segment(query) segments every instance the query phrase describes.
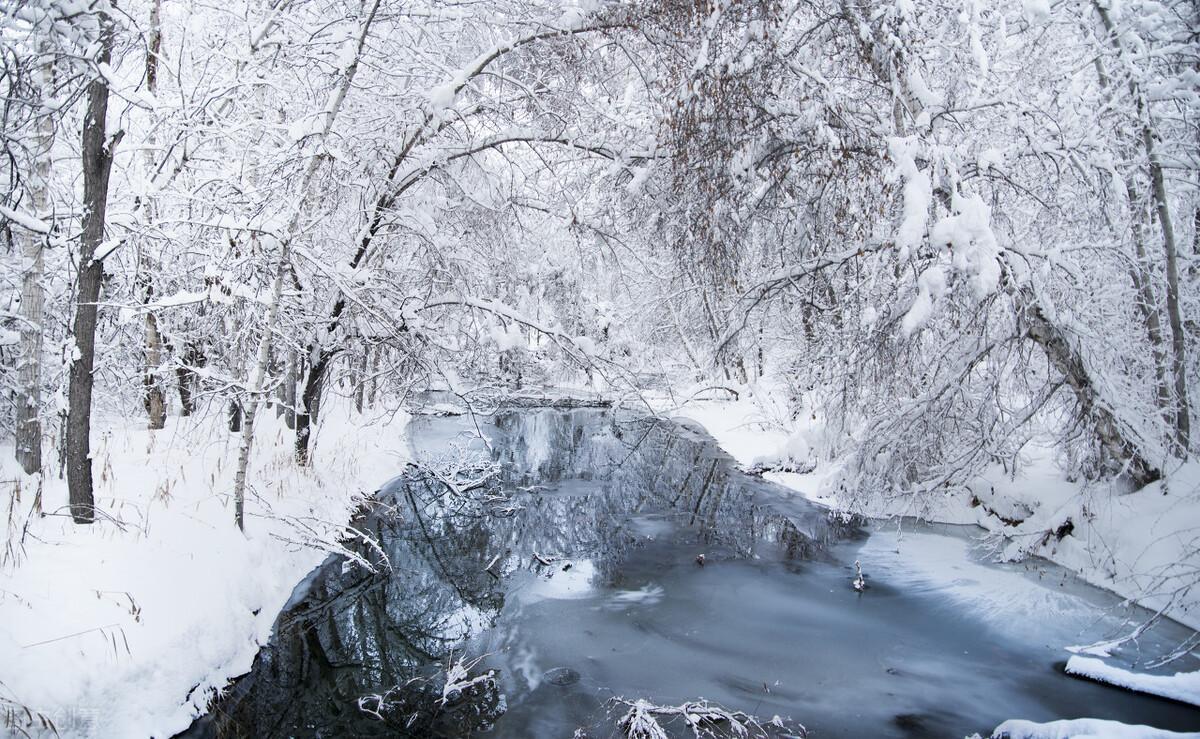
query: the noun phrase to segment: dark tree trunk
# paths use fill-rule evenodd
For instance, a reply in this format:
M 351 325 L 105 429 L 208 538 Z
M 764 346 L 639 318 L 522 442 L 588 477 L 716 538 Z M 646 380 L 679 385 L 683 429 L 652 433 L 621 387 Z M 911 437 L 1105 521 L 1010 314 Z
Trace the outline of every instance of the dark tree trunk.
M 243 425 L 243 406 L 239 399 L 235 398 L 230 400 L 228 408 L 228 422 L 230 433 L 238 433 L 242 431 Z
M 280 418 L 285 414 L 287 405 L 286 396 L 286 389 L 288 376 L 290 373 L 290 359 L 285 355 L 280 368 L 279 359 L 272 363 L 272 373 L 279 372 L 282 368 L 282 375 L 283 379 L 275 390 L 271 404 L 274 407 L 276 418 Z
M 359 358 L 352 360 L 352 381 L 355 409 L 357 413 L 361 414 L 364 406 L 364 388 L 369 371 L 368 360 L 368 349 L 364 348 L 362 355 Z
M 379 388 L 379 367 L 383 350 L 382 343 L 375 346 L 371 352 L 370 371 L 370 383 L 367 390 L 366 403 L 367 407 L 373 407 L 375 403 L 377 392 Z
M 108 141 L 106 122 L 109 89 L 104 78 L 99 76 L 88 86 L 88 104 L 82 133 L 82 162 L 84 193 L 84 210 L 80 244 L 77 301 L 73 325 L 75 356 L 70 368 L 68 415 L 66 430 L 66 463 L 71 514 L 76 523 L 92 523 L 94 519 L 93 479 L 90 452 L 90 429 L 98 301 L 103 278 L 103 262 L 93 259 L 97 247 L 103 242 L 112 153 L 116 140 Z M 112 19 L 101 11 L 101 48 L 96 62 L 107 65 L 111 59 L 113 42 Z
M 296 391 L 301 365 L 301 361 L 297 351 L 289 349 L 289 355 L 285 381 L 283 389 L 284 420 L 287 427 L 293 431 L 296 427 L 296 410 L 297 398 Z
M 185 367 L 180 367 L 176 369 L 176 374 L 178 382 L 178 390 L 181 406 L 180 415 L 184 417 L 190 416 L 195 410 L 195 404 L 193 382 L 193 373 Z
M 308 465 L 310 460 L 310 443 L 311 427 L 318 419 L 320 408 L 321 397 L 329 365 L 336 353 L 328 350 L 322 350 L 307 372 L 301 398 L 296 408 L 295 419 L 295 448 L 296 460 L 299 465 Z
M 181 405 L 181 416 L 190 416 L 196 411 L 195 395 L 199 388 L 199 377 L 192 367 L 203 367 L 206 363 L 206 357 L 202 349 L 195 342 L 187 342 L 184 354 L 181 359 L 183 364 L 175 370 L 178 382 L 178 389 Z

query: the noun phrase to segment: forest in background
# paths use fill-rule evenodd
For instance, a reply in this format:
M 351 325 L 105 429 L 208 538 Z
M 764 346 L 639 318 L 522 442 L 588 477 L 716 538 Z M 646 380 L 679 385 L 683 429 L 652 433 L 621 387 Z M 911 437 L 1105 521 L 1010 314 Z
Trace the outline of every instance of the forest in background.
M 1200 472 L 1194 403 L 1200 369 L 1200 8 L 1186 0 L 894 0 L 419 0 L 2 0 L 0 14 L 0 504 L 4 519 L 2 610 L 14 633 L 54 632 L 54 645 L 36 653 L 0 632 L 0 707 L 45 706 L 84 693 L 131 706 L 118 734 L 181 730 L 229 676 L 245 671 L 296 581 L 329 551 L 347 554 L 349 512 L 403 463 L 404 408 L 414 392 L 436 387 L 466 398 L 553 389 L 587 390 L 646 410 L 691 412 L 746 466 L 818 474 L 821 497 L 851 511 L 950 520 L 968 506 L 1020 556 L 1039 553 L 1194 626 L 1200 594 Z M 78 656 L 60 634 L 98 636 L 129 659 L 114 670 L 95 654 L 63 678 Z M 169 652 L 191 628 L 207 639 L 204 656 Z M 757 428 L 749 431 L 733 407 L 755 409 Z
M 151 431 L 191 413 L 220 418 L 239 439 L 230 494 L 240 527 L 259 417 L 267 406 L 291 429 L 296 464 L 309 465 L 323 404 L 336 394 L 355 406 L 398 406 L 411 390 L 580 386 L 628 399 L 655 393 L 751 395 L 769 386 L 791 417 L 817 427 L 806 439 L 813 457 L 837 464 L 831 485 L 861 508 L 878 498 L 938 499 L 997 467 L 1017 476 L 1030 449 L 1049 449 L 1065 479 L 1124 493 L 1171 476 L 1193 455 L 1200 236 L 1200 18 L 1192 2 L 802 1 L 487 2 L 104 0 L 15 0 L 0 15 L 3 160 L 0 170 L 0 412 L 4 439 L 24 473 L 6 500 L 10 537 L 40 512 L 43 481 L 66 478 L 73 521 L 94 521 L 94 417 L 139 418 Z

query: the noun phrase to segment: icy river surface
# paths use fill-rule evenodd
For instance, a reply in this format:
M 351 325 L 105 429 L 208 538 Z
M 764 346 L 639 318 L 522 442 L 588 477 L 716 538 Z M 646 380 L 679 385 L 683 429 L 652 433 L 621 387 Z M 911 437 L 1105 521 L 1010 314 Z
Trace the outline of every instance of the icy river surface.
M 1090 643 L 1122 632 L 1126 620 L 1146 617 L 1049 564 L 992 565 L 973 538 L 976 531 L 843 521 L 786 489 L 744 473 L 699 430 L 595 409 L 512 409 L 485 416 L 417 416 L 410 427 L 417 464 L 386 486 L 356 524 L 382 543 L 352 547 L 376 572 L 336 555 L 301 583 L 252 669 L 190 734 L 202 736 L 403 736 L 616 737 L 619 718 L 636 698 L 667 706 L 700 699 L 768 721 L 778 715 L 794 733 L 802 724 L 812 737 L 984 736 L 1004 719 L 1105 718 L 1175 730 L 1200 730 L 1200 711 L 1064 676 L 1066 645 Z M 1187 637 L 1181 627 L 1164 622 L 1123 657 L 1144 660 Z M 860 594 L 851 585 L 859 560 L 869 586 Z M 691 736 L 682 722 L 662 719 L 671 735 Z

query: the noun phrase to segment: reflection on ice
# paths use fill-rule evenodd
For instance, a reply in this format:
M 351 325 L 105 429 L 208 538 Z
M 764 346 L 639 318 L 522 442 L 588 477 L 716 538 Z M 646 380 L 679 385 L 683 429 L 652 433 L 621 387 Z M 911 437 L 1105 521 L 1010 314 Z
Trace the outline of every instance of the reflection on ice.
M 633 590 L 620 590 L 613 594 L 608 603 L 608 607 L 623 608 L 634 604 L 652 605 L 661 601 L 665 594 L 664 587 L 651 583 Z

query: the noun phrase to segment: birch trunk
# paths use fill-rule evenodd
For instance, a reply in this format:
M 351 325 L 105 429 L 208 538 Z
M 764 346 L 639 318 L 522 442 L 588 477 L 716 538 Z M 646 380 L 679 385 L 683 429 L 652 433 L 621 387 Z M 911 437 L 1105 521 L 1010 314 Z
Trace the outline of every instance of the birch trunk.
M 82 162 L 84 193 L 84 210 L 80 243 L 77 300 L 73 324 L 74 355 L 69 374 L 68 414 L 65 435 L 65 451 L 70 509 L 75 523 L 89 524 L 94 521 L 93 479 L 90 452 L 90 429 L 98 302 L 103 276 L 103 262 L 93 259 L 96 249 L 103 242 L 113 147 L 118 142 L 109 140 L 106 125 L 109 90 L 107 81 L 98 74 L 88 86 L 88 101 L 82 136 Z M 102 10 L 98 15 L 101 26 L 100 49 L 96 63 L 107 65 L 111 59 L 113 44 L 113 20 Z
M 1102 2 L 1093 2 L 1110 43 L 1126 68 L 1128 88 L 1134 100 L 1141 125 L 1141 138 L 1149 168 L 1153 201 L 1162 233 L 1166 283 L 1166 310 L 1171 333 L 1171 369 L 1173 374 L 1175 438 L 1180 455 L 1187 458 L 1190 448 L 1190 407 L 1186 374 L 1186 341 L 1181 313 L 1176 239 L 1164 177 L 1162 160 L 1157 145 L 1157 125 L 1148 100 L 1129 66 L 1118 31 L 1107 7 Z
M 148 307 L 145 314 L 144 389 L 144 403 L 147 413 L 149 430 L 164 429 L 166 413 L 165 397 L 157 372 L 161 361 L 162 337 L 158 327 L 157 314 Z M 157 94 L 158 59 L 161 48 L 161 0 L 153 0 L 145 63 L 146 87 L 151 96 Z M 142 282 L 143 305 L 149 305 L 154 295 L 153 273 L 157 266 L 147 252 L 146 244 L 139 250 L 139 271 Z M 153 186 L 155 136 L 152 130 L 148 138 L 149 144 L 143 151 L 143 164 L 146 171 L 148 190 L 152 190 Z M 156 221 L 156 204 L 154 194 L 148 191 L 144 205 L 144 213 L 147 227 Z
M 298 186 L 291 215 L 282 235 L 276 262 L 266 321 L 259 344 L 256 362 L 245 409 L 234 487 L 235 521 L 239 529 L 244 531 L 244 504 L 248 465 L 252 449 L 255 420 L 265 381 L 273 334 L 278 317 L 283 285 L 289 267 L 292 240 L 298 233 L 303 206 L 316 173 L 320 158 L 320 151 L 326 141 L 355 75 L 371 25 L 381 0 L 371 0 L 365 17 L 360 26 L 353 60 L 343 72 L 340 80 L 324 111 L 322 128 L 311 143 L 312 148 Z
M 1138 293 L 1139 311 L 1142 315 L 1151 347 L 1155 373 L 1156 387 L 1156 401 L 1159 411 L 1169 417 L 1172 391 L 1167 376 L 1167 360 L 1161 326 L 1160 309 L 1147 268 L 1148 260 L 1145 243 L 1145 230 L 1136 209 L 1136 195 L 1133 185 L 1127 182 L 1126 191 L 1131 216 L 1136 265 L 1131 268 L 1131 276 Z
M 45 296 L 44 279 L 44 250 L 47 246 L 49 235 L 20 229 L 19 241 L 24 272 L 22 278 L 20 311 L 21 319 L 21 360 L 18 376 L 18 396 L 16 406 L 15 457 L 27 475 L 40 474 L 42 467 L 42 429 L 40 421 L 41 392 L 41 356 L 44 333 L 43 329 Z M 29 179 L 30 206 L 35 216 L 44 217 L 49 209 L 49 187 L 51 172 L 51 153 L 54 131 L 52 118 L 46 114 L 37 122 L 35 139 L 30 143 L 34 158 Z M 48 62 L 37 72 L 38 82 L 35 94 L 42 95 L 51 85 L 53 73 L 52 64 Z

